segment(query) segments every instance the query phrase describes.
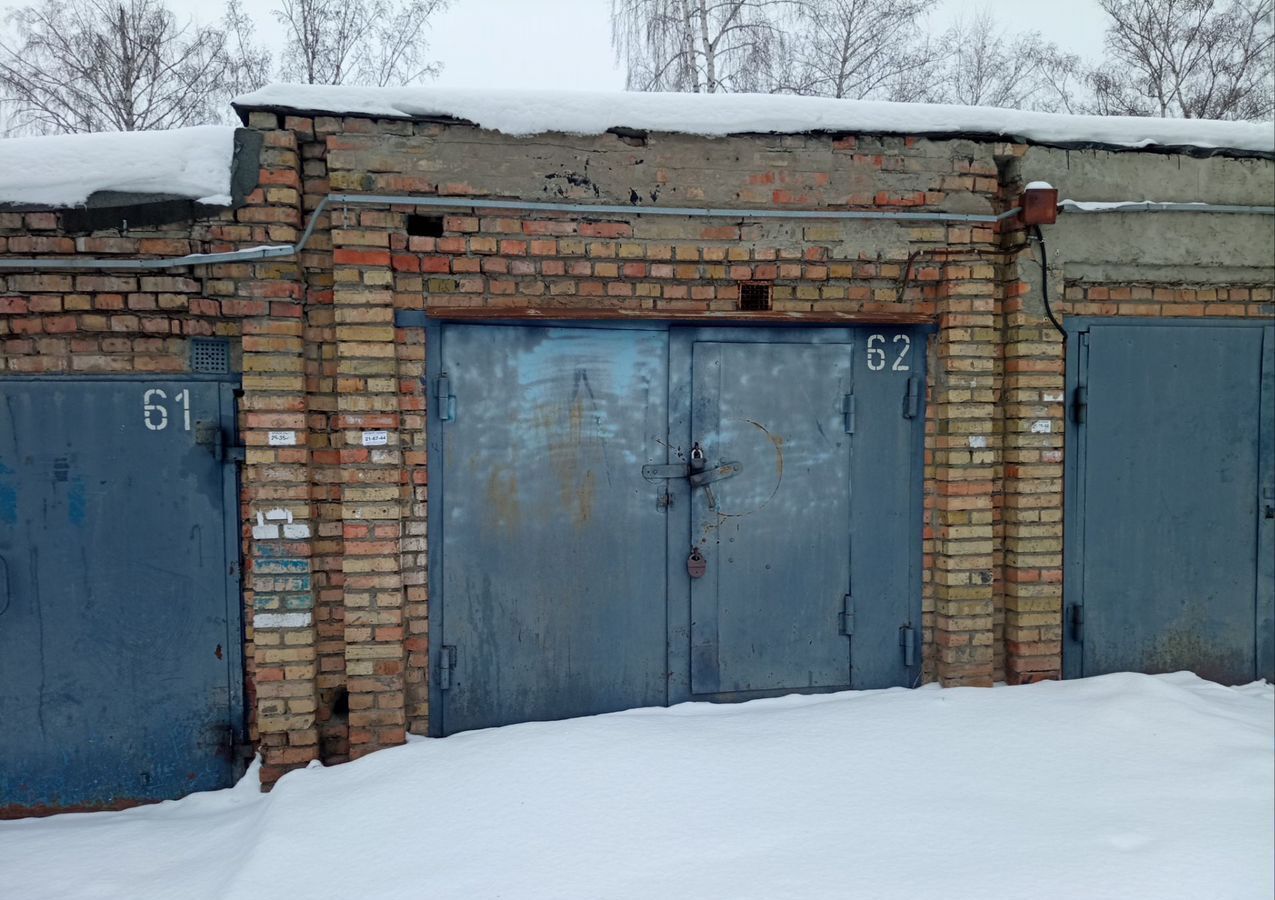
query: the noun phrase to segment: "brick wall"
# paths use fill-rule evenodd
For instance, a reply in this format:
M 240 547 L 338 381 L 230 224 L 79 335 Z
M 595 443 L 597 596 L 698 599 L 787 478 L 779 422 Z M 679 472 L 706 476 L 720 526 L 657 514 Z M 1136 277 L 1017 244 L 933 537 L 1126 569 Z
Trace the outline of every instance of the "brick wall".
M 1033 171 L 1032 150 L 1019 144 L 874 136 L 746 136 L 710 140 L 678 135 L 511 138 L 468 126 L 253 112 L 249 124 L 263 135 L 261 182 L 242 207 L 210 220 L 79 235 L 66 234 L 56 211 L 0 212 L 0 255 L 153 256 L 292 242 L 330 191 L 451 198 L 454 208 L 337 203 L 327 208 L 300 258 L 146 272 L 0 273 L 0 331 L 4 373 L 185 371 L 189 337 L 220 334 L 235 343 L 235 369 L 242 376 L 241 427 L 248 454 L 242 471 L 248 677 L 265 783 L 314 758 L 336 763 L 403 740 L 428 728 L 427 470 L 423 333 L 394 326 L 395 311 L 425 309 L 471 315 L 628 316 L 726 320 L 737 316 L 741 284 L 770 285 L 774 312 L 792 322 L 931 322 L 925 468 L 923 626 L 925 678 L 972 685 L 1059 677 L 1061 653 L 1063 344 L 1044 314 L 1034 247 L 1018 225 L 642 216 L 641 205 L 954 211 L 987 214 L 1010 208 Z M 1063 315 L 1272 316 L 1270 284 L 1132 278 L 1125 269 L 1081 268 L 1055 257 L 1048 281 Z M 559 212 L 477 214 L 463 204 L 475 196 L 634 206 L 622 216 Z M 268 431 L 295 431 L 295 446 L 269 446 Z M 257 516 L 279 511 L 291 527 L 257 527 Z M 385 443 L 365 443 L 368 432 L 386 432 Z

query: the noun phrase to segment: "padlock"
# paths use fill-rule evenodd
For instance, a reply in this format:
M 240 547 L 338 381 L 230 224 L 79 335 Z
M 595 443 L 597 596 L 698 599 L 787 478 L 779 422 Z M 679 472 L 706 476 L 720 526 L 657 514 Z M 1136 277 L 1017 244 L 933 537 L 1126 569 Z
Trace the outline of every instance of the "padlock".
M 706 465 L 706 459 L 703 450 L 697 441 L 691 449 L 689 461 L 689 468 L 690 472 L 695 473 L 703 471 Z
M 705 575 L 707 567 L 707 561 L 701 554 L 698 547 L 693 547 L 687 561 L 687 567 L 688 573 L 692 579 L 698 579 Z

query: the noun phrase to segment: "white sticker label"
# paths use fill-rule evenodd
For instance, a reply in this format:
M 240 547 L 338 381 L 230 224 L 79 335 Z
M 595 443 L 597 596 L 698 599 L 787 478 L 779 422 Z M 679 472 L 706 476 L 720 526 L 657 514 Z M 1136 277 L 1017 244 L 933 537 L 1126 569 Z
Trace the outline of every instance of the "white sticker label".
M 386 446 L 388 442 L 388 432 L 384 431 L 371 431 L 362 433 L 362 446 Z
M 280 613 L 258 612 L 254 617 L 253 624 L 256 629 L 290 628 L 307 627 L 312 623 L 312 614 L 308 612 L 288 612 Z
M 1052 422 L 1049 420 L 1037 420 L 1031 424 L 1031 433 L 1042 434 L 1048 434 L 1052 432 Z
M 268 435 L 268 442 L 269 446 L 296 446 L 296 432 L 292 431 L 271 431 Z
M 981 436 L 971 435 L 968 439 L 968 447 L 977 449 L 986 448 L 988 444 L 988 440 L 986 436 Z

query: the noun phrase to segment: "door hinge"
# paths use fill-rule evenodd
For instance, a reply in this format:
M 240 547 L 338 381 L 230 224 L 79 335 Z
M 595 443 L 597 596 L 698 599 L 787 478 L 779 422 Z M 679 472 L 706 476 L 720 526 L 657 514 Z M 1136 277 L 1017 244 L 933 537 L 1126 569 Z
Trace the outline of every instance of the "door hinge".
M 920 385 L 918 377 L 915 375 L 908 376 L 903 412 L 903 416 L 909 419 L 916 418 L 919 413 L 920 401 Z
M 839 634 L 846 636 L 850 636 L 854 635 L 855 623 L 852 596 L 848 593 L 843 596 L 843 608 L 839 615 Z
M 229 433 L 216 421 L 195 421 L 194 426 L 195 440 L 198 445 L 203 446 L 210 450 L 217 461 L 231 463 L 245 461 L 245 447 L 231 443 Z
M 1074 423 L 1079 425 L 1085 423 L 1086 419 L 1088 401 L 1087 400 L 1087 386 L 1080 385 L 1074 388 L 1072 400 L 1072 418 Z
M 900 627 L 900 645 L 902 649 L 903 663 L 905 667 L 912 667 L 915 662 L 915 629 L 909 624 L 905 624 Z
M 856 426 L 856 399 L 854 394 L 852 392 L 844 394 L 843 400 L 844 433 L 849 434 L 854 434 Z
M 1068 607 L 1068 619 L 1070 624 L 1072 640 L 1076 642 L 1083 642 L 1084 638 L 1084 625 L 1083 604 L 1073 604 Z
M 440 690 L 447 690 L 452 687 L 453 675 L 456 664 L 456 647 L 452 645 L 445 645 L 440 648 L 439 659 L 439 681 L 438 685 Z
M 449 376 L 445 373 L 441 373 L 436 380 L 435 393 L 436 407 L 440 421 L 449 421 L 453 419 L 455 412 L 455 399 L 450 390 L 450 383 Z

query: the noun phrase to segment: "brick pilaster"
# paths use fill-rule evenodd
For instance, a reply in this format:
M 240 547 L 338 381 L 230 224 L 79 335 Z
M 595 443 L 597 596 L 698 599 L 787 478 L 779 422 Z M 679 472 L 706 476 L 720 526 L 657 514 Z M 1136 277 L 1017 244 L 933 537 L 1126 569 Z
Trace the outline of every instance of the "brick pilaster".
M 317 758 L 315 633 L 310 559 L 312 520 L 303 366 L 304 350 L 301 319 L 266 319 L 248 320 L 244 325 L 244 437 L 247 448 L 243 480 L 252 537 L 249 547 L 249 580 L 256 697 L 256 725 L 263 757 L 262 782 L 268 786 L 287 770 Z
M 383 210 L 363 209 L 334 215 L 333 244 L 337 395 L 335 429 L 341 464 L 341 516 L 344 545 L 342 565 L 346 671 L 349 696 L 349 754 L 353 759 L 382 747 L 402 743 L 406 735 L 404 617 L 405 590 L 400 553 L 405 505 L 404 470 L 396 341 L 390 257 L 390 225 L 402 218 Z
M 995 413 L 998 359 L 995 325 L 994 266 L 976 262 L 955 273 L 950 267 L 940 291 L 936 369 L 932 375 L 935 430 L 933 456 L 934 493 L 931 514 L 935 648 L 938 676 L 943 685 L 991 685 L 993 677 L 993 632 L 996 510 L 994 494 L 1000 441 Z

